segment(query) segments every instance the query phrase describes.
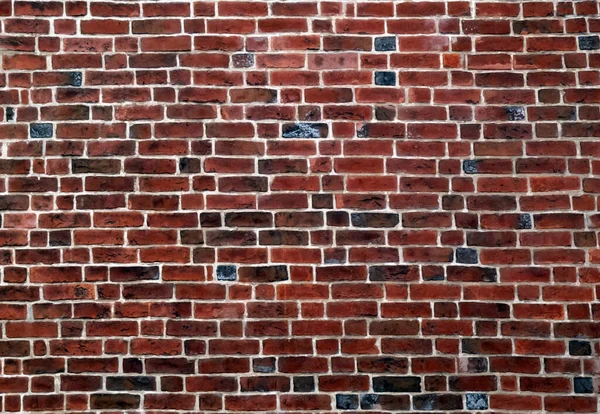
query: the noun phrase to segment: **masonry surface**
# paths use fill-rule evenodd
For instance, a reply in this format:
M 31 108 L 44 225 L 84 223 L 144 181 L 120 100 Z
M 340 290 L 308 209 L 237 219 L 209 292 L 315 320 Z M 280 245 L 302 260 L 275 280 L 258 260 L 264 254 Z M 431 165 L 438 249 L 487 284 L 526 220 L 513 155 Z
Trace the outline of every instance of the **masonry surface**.
M 389 412 L 598 412 L 600 365 L 600 251 L 598 244 L 600 177 L 600 24 L 599 1 L 178 1 L 0 0 L 0 371 L 0 411 L 7 412 Z

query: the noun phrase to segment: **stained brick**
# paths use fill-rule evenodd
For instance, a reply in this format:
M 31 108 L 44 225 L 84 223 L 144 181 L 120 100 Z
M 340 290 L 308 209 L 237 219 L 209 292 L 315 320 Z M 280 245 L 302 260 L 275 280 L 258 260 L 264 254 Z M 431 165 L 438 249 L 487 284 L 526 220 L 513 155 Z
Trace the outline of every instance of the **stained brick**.
M 597 241 L 600 147 L 599 9 L 595 1 L 333 1 L 223 0 L 186 2 L 0 1 L 2 68 L 0 72 L 0 313 L 3 408 L 6 412 L 159 411 L 243 412 L 270 411 L 444 411 L 596 412 L 594 356 L 598 355 L 600 248 Z

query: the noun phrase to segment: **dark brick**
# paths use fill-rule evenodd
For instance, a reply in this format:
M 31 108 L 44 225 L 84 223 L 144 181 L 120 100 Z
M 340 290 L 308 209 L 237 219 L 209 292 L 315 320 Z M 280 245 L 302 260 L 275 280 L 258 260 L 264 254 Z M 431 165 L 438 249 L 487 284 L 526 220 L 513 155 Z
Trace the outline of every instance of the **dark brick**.
M 13 108 L 11 107 L 6 107 L 5 111 L 6 121 L 7 122 L 11 122 L 15 120 L 15 112 Z
M 244 267 L 239 267 L 239 278 L 240 282 L 261 283 L 279 282 L 288 280 L 288 272 L 287 267 L 283 265 L 277 266 Z
M 461 395 L 449 394 L 426 394 L 424 395 L 415 395 L 413 398 L 413 408 L 416 410 L 423 410 L 427 411 L 434 410 L 459 410 L 463 408 L 463 403 Z
M 156 380 L 154 377 L 136 376 L 128 376 L 124 377 L 106 377 L 106 389 L 110 391 L 149 391 L 156 390 Z
M 336 408 L 343 410 L 353 410 L 358 409 L 359 401 L 358 395 L 346 394 L 336 394 Z
M 237 269 L 235 265 L 219 265 L 216 269 L 217 280 L 224 281 L 235 281 L 237 278 Z
M 574 383 L 574 390 L 576 394 L 591 394 L 594 392 L 593 379 L 592 377 L 576 377 L 573 379 Z
M 201 173 L 201 160 L 198 158 L 190 158 L 186 157 L 179 160 L 179 171 L 182 173 Z
M 254 55 L 252 54 L 234 54 L 233 56 L 232 54 L 232 59 L 233 67 L 236 68 L 249 68 L 254 66 Z
M 377 228 L 390 227 L 395 227 L 399 222 L 399 214 L 389 213 L 351 213 L 351 219 L 352 225 L 356 227 L 373 227 Z
M 236 212 L 232 213 L 225 213 L 225 225 L 229 227 L 269 227 L 273 226 L 273 214 L 269 212 Z
M 31 123 L 30 126 L 30 138 L 53 138 L 53 125 L 50 123 Z
M 530 214 L 521 214 L 519 215 L 518 224 L 518 228 L 521 229 L 531 229 L 532 227 L 532 218 Z
M 408 376 L 404 377 L 392 376 L 385 376 L 383 377 L 373 377 L 373 390 L 376 392 L 421 392 L 421 378 Z
M 592 36 L 580 36 L 578 39 L 579 46 L 580 50 L 596 50 L 600 49 L 600 36 L 594 35 Z
M 90 398 L 90 407 L 93 409 L 99 409 L 103 410 L 110 409 L 124 409 L 126 410 L 139 408 L 141 398 L 139 395 L 125 394 L 92 394 Z
M 406 395 L 372 394 L 363 394 L 360 398 L 360 408 L 364 410 L 370 410 L 374 409 L 377 410 L 400 411 L 410 411 L 410 397 Z
M 468 358 L 467 367 L 468 372 L 471 373 L 479 373 L 488 372 L 489 367 L 488 366 L 488 360 L 485 358 L 471 357 L 473 358 Z
M 396 49 L 396 37 L 394 36 L 385 36 L 383 37 L 376 37 L 375 40 L 375 50 L 378 51 L 395 51 Z
M 396 84 L 396 74 L 395 72 L 383 71 L 376 71 L 375 74 L 375 85 L 382 86 L 395 86 Z
M 214 213 L 208 212 L 206 213 L 200 213 L 200 226 L 203 227 L 219 227 L 222 225 L 221 214 L 219 213 Z
M 328 135 L 328 125 L 323 123 L 299 123 L 295 124 L 284 124 L 282 127 L 283 134 L 281 135 L 285 138 L 326 138 Z
M 74 71 L 76 72 L 69 72 L 68 74 L 70 81 L 70 85 L 76 87 L 81 87 L 83 82 L 83 76 L 82 72 L 78 72 Z
M 526 111 L 524 107 L 518 106 L 507 106 L 509 107 L 505 107 L 505 110 L 509 120 L 512 121 L 521 121 L 526 119 Z
M 463 163 L 463 171 L 468 174 L 476 174 L 480 171 L 478 171 L 478 167 L 479 161 L 477 160 L 464 160 Z
M 478 264 L 478 253 L 476 249 L 466 248 L 456 248 L 456 262 L 463 264 Z
M 469 410 L 486 410 L 489 408 L 488 401 L 488 397 L 486 394 L 476 393 L 466 393 L 466 408 Z
M 369 281 L 393 281 L 404 282 L 414 280 L 418 277 L 419 272 L 418 268 L 414 266 L 398 265 L 392 265 L 388 266 L 373 266 L 369 267 Z
M 257 358 L 252 361 L 253 371 L 259 373 L 270 373 L 275 372 L 275 365 L 276 361 L 275 358 L 268 357 L 270 358 Z
M 302 376 L 298 377 L 293 377 L 293 386 L 294 392 L 313 392 L 315 389 L 315 382 L 314 377 L 310 376 Z
M 573 356 L 587 356 L 591 355 L 592 350 L 590 342 L 581 340 L 570 340 L 569 343 L 569 354 Z

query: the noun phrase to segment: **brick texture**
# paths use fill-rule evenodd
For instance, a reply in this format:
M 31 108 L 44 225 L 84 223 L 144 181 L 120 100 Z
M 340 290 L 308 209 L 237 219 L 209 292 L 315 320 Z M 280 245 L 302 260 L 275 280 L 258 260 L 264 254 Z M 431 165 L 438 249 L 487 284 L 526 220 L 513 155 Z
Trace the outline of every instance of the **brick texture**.
M 343 412 L 597 412 L 600 375 L 600 251 L 598 243 L 600 178 L 600 22 L 598 1 L 462 1 L 208 0 L 204 1 L 0 0 L 0 267 L 0 410 L 4 412 Z

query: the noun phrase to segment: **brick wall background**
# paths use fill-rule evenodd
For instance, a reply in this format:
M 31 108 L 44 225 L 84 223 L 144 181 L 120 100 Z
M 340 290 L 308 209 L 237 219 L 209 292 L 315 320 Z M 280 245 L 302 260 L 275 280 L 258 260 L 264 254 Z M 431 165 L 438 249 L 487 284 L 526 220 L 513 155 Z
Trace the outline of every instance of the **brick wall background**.
M 600 24 L 598 1 L 152 1 L 0 1 L 0 123 L 1 407 L 4 412 L 63 411 L 73 412 L 254 411 L 390 411 L 597 412 L 600 365 L 600 250 L 598 246 L 600 173 Z

